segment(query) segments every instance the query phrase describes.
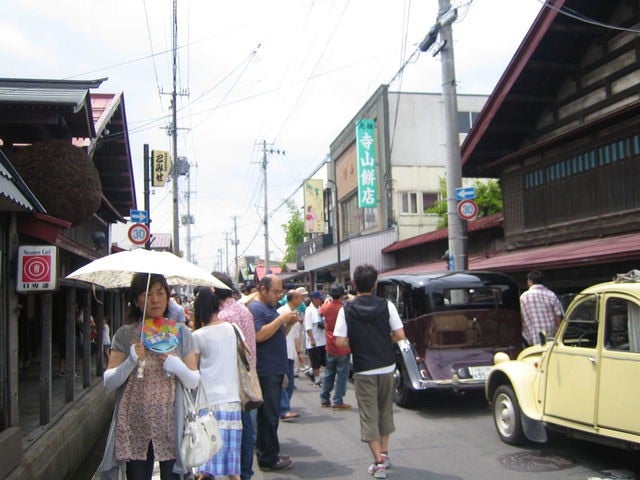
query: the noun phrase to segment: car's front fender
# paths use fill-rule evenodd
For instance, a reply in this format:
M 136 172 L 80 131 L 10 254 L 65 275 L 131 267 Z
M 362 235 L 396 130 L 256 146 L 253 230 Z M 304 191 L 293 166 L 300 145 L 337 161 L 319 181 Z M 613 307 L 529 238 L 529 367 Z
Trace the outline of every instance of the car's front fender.
M 523 414 L 531 420 L 541 420 L 542 415 L 542 411 L 538 396 L 539 392 L 540 374 L 538 367 L 538 362 L 528 357 L 527 361 L 514 360 L 514 361 L 507 360 L 496 364 L 491 371 L 487 379 L 485 387 L 485 393 L 488 401 L 491 402 L 495 391 L 500 385 L 510 385 L 515 393 L 518 403 Z
M 407 339 L 403 339 L 397 342 L 397 349 L 396 351 L 398 360 L 403 366 L 406 375 L 406 379 L 413 390 L 422 390 L 421 381 L 422 377 L 416 360 L 418 356 L 414 346 Z M 405 379 L 401 379 L 402 382 Z

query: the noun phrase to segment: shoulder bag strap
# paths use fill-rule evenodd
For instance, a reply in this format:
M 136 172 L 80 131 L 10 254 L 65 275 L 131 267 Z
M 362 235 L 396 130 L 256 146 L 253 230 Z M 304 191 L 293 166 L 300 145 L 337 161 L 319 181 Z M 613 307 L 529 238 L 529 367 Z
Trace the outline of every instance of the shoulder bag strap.
M 234 324 L 232 324 L 235 334 L 236 334 L 238 358 L 242 363 L 247 372 L 250 370 L 250 366 L 249 359 L 250 353 L 240 334 L 239 328 Z
M 185 418 L 189 418 L 190 415 L 194 415 L 196 408 L 194 399 L 192 391 L 188 389 L 183 386 L 184 412 Z M 200 389 L 200 384 L 197 388 Z

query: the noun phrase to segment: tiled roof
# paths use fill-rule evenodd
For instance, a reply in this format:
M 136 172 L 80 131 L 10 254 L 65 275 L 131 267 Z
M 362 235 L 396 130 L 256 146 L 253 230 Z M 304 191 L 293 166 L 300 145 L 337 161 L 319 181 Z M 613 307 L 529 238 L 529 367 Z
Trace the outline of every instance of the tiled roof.
M 265 275 L 264 270 L 264 264 L 261 264 L 255 267 L 255 275 L 258 279 L 262 279 Z M 278 266 L 274 265 L 270 265 L 269 267 L 269 271 L 271 271 L 267 273 L 277 274 L 281 273 L 281 268 L 278 264 Z
M 0 78 L 0 131 L 3 136 L 10 138 L 16 143 L 33 143 L 44 138 L 69 138 L 73 137 L 88 138 L 96 137 L 89 97 L 89 89 L 98 87 L 105 79 L 86 81 L 32 79 Z M 54 124 L 49 121 L 52 112 L 60 116 L 60 120 Z M 27 122 L 18 122 L 15 118 L 28 118 Z
M 389 253 L 419 245 L 423 245 L 435 241 L 444 239 L 448 237 L 448 228 L 433 231 L 396 242 L 383 249 L 381 253 Z M 479 218 L 471 222 L 468 222 L 467 231 L 469 232 L 478 231 L 501 226 L 503 221 L 503 213 L 497 213 L 489 216 Z
M 542 270 L 561 267 L 566 268 L 608 263 L 617 261 L 640 260 L 640 233 L 628 234 L 566 243 L 519 250 L 510 252 L 501 252 L 489 257 L 483 256 L 470 257 L 469 262 L 469 270 L 491 270 L 509 273 L 530 270 Z M 438 261 L 413 265 L 384 272 L 380 276 L 403 273 L 423 273 L 441 270 L 446 270 L 447 266 L 445 261 Z
M 585 26 L 583 18 L 609 24 L 614 11 L 626 3 L 622 0 L 554 0 L 554 2 L 545 2 L 539 13 L 495 87 L 461 146 L 461 160 L 464 177 L 499 177 L 509 155 L 532 143 L 532 136 L 540 119 L 566 83 L 572 81 L 575 70 L 580 68 L 579 60 L 585 56 L 585 51 L 593 44 L 601 45 L 603 33 L 603 28 L 590 28 Z M 579 11 L 582 18 L 572 15 L 564 15 L 568 11 Z
M 164 249 L 171 249 L 172 245 L 172 234 L 168 233 L 154 233 L 151 235 L 152 239 L 151 248 L 155 250 Z

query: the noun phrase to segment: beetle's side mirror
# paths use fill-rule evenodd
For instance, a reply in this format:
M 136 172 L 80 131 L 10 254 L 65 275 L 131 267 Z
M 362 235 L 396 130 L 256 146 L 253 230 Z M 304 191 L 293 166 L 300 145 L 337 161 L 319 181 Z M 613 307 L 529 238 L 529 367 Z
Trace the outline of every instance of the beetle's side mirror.
M 546 345 L 547 341 L 547 337 L 545 332 L 543 331 L 539 331 L 539 339 L 542 345 Z

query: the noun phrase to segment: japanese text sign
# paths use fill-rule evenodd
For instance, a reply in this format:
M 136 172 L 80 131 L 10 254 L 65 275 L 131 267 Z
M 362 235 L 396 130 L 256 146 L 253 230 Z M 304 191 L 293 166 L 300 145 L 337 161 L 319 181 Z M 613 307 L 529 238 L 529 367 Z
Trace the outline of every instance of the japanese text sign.
M 376 156 L 375 127 L 375 120 L 371 119 L 363 119 L 356 122 L 356 152 L 357 160 L 358 208 L 375 208 L 378 204 L 378 190 Z
M 18 265 L 16 290 L 19 292 L 39 292 L 56 290 L 58 285 L 58 251 L 56 246 L 46 245 L 42 246 L 18 246 Z
M 164 151 L 152 150 L 151 168 L 152 186 L 155 187 L 162 187 L 166 184 L 171 167 L 170 155 L 168 151 Z
M 305 233 L 324 233 L 324 213 L 323 190 L 323 180 L 319 179 L 312 179 L 304 181 L 304 211 Z

